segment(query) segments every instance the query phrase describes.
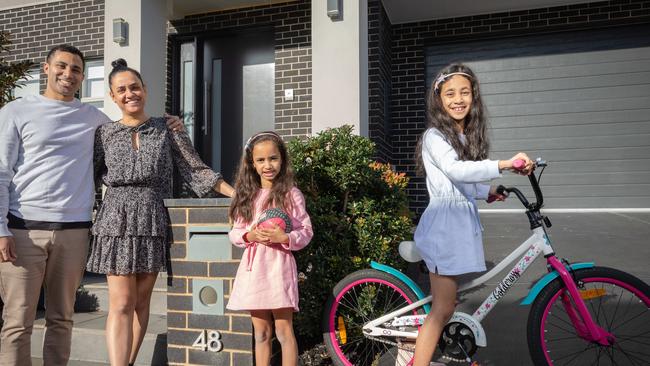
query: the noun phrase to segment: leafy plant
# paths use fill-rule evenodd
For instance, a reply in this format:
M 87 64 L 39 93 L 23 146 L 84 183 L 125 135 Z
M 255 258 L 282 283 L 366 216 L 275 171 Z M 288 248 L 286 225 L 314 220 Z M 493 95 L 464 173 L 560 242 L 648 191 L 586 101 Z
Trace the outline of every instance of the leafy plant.
M 309 347 L 321 340 L 321 318 L 326 301 L 336 283 L 348 274 L 359 269 L 367 268 L 372 260 L 403 269 L 406 263 L 398 258 L 397 244 L 409 236 L 412 224 L 405 189 L 409 179 L 402 173 L 395 173 L 389 165 L 371 161 L 375 151 L 374 145 L 369 139 L 352 134 L 352 126 L 343 126 L 338 128 L 329 129 L 305 140 L 292 140 L 288 146 L 298 185 L 305 196 L 307 208 L 313 224 L 314 236 L 309 246 L 296 254 L 300 285 L 300 311 L 296 316 L 296 328 L 302 347 Z
M 21 87 L 18 83 L 21 80 L 26 80 L 28 70 L 33 66 L 32 62 L 28 60 L 14 63 L 10 63 L 5 60 L 2 54 L 9 50 L 11 43 L 9 39 L 9 33 L 4 31 L 0 31 L 0 108 L 12 100 L 13 100 L 12 91 L 15 87 Z

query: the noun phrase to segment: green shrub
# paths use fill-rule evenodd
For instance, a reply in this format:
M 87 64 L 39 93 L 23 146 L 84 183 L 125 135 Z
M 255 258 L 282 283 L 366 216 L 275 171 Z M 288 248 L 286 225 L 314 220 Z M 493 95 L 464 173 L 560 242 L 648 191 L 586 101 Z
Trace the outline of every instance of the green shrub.
M 326 301 L 334 285 L 348 274 L 359 269 L 368 268 L 371 260 L 403 269 L 406 263 L 399 258 L 397 247 L 399 242 L 410 236 L 411 223 L 405 189 L 408 181 L 404 175 L 393 172 L 388 164 L 373 163 L 374 145 L 369 139 L 352 134 L 352 126 L 344 126 L 336 129 L 329 129 L 305 140 L 292 140 L 288 146 L 298 185 L 305 196 L 307 208 L 313 225 L 314 235 L 310 245 L 296 254 L 300 286 L 300 311 L 296 316 L 296 331 L 303 347 L 308 347 L 321 340 L 321 318 Z

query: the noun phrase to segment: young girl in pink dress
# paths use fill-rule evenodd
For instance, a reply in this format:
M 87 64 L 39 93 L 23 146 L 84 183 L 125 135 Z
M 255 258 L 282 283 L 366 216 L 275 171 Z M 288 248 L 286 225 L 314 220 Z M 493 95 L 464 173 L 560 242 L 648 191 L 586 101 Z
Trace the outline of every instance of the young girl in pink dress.
M 273 132 L 262 132 L 252 136 L 245 145 L 235 184 L 235 192 L 229 213 L 234 225 L 228 236 L 234 245 L 245 248 L 233 286 L 227 308 L 233 310 L 250 310 L 255 336 L 255 365 L 269 365 L 271 353 L 271 337 L 275 328 L 276 336 L 281 345 L 283 366 L 297 365 L 298 352 L 292 324 L 293 311 L 298 311 L 297 267 L 291 251 L 303 249 L 309 242 L 313 235 L 310 219 L 306 211 L 304 198 L 299 189 L 294 186 L 293 174 L 284 144 L 280 136 Z M 275 223 L 257 223 L 268 216 L 269 208 L 275 217 Z

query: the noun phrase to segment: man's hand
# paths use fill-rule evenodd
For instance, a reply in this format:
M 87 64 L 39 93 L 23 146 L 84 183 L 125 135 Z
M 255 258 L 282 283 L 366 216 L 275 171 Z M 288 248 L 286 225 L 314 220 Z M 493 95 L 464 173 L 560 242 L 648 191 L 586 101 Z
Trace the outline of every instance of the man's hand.
M 165 116 L 168 129 L 174 131 L 184 131 L 185 129 L 183 121 L 177 116 L 170 115 L 166 113 L 165 112 L 164 118 Z
M 13 237 L 9 236 L 0 237 L 0 262 L 14 262 L 17 258 L 15 248 L 15 243 Z

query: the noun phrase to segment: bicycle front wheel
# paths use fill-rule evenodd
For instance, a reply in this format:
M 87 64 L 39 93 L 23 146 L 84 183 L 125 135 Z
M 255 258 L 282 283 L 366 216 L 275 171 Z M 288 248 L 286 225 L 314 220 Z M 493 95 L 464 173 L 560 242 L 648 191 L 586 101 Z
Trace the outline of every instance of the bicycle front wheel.
M 342 366 L 360 365 L 364 366 L 401 365 L 412 365 L 413 347 L 402 346 L 401 340 L 389 337 L 381 337 L 381 339 L 370 339 L 365 336 L 362 329 L 365 323 L 408 305 L 418 300 L 416 294 L 405 284 L 393 276 L 383 272 L 372 269 L 365 269 L 350 274 L 336 285 L 325 308 L 323 323 L 325 345 L 335 365 Z M 415 310 L 406 315 L 415 315 L 419 312 Z
M 585 365 L 647 365 L 650 355 L 650 287 L 639 279 L 625 272 L 604 267 L 576 270 L 574 274 L 582 297 L 595 323 L 615 336 L 615 343 L 610 346 L 603 346 L 586 340 L 579 336 L 562 300 L 566 290 L 561 279 L 557 278 L 543 289 L 532 306 L 528 321 L 528 343 L 531 356 L 536 366 Z M 571 300 L 571 306 L 576 307 Z

